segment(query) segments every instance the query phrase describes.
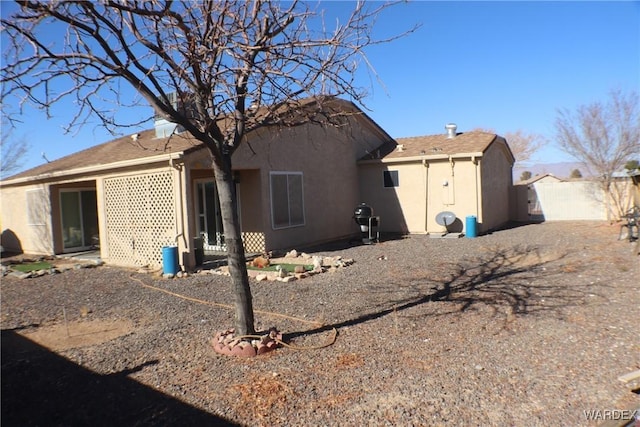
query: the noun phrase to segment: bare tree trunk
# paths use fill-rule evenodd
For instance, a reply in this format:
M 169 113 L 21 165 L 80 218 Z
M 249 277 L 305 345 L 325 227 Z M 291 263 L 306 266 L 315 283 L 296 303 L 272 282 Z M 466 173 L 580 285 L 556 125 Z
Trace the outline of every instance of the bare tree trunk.
M 245 335 L 255 333 L 251 291 L 249 283 L 245 256 L 237 210 L 237 197 L 231 167 L 230 153 L 222 156 L 223 160 L 222 164 L 213 163 L 215 178 L 220 205 L 225 242 L 227 249 L 228 266 L 235 298 L 235 321 L 234 325 L 236 335 Z

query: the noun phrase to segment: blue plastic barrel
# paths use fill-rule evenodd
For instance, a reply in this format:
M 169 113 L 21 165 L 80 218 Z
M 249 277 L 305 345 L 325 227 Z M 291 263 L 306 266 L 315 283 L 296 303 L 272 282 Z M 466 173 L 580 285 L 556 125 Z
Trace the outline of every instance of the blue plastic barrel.
M 163 274 L 177 274 L 179 270 L 178 259 L 178 246 L 166 246 L 162 248 L 163 266 Z
M 473 238 L 477 237 L 477 225 L 476 216 L 471 215 L 466 217 L 466 231 L 465 236 L 468 238 Z

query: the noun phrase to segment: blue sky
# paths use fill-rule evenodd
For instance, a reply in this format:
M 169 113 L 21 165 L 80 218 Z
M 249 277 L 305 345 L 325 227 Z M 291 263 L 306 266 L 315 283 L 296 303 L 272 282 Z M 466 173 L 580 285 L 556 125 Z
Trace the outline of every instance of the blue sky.
M 407 37 L 369 50 L 367 54 L 384 86 L 373 83 L 370 98 L 366 101 L 367 113 L 393 137 L 402 137 L 442 133 L 446 123 L 455 122 L 460 132 L 480 127 L 493 129 L 500 133 L 521 130 L 546 136 L 551 142 L 534 156 L 533 161 L 547 163 L 572 160 L 553 145 L 554 124 L 557 108 L 575 109 L 579 105 L 606 99 L 611 89 L 640 90 L 640 2 L 622 1 L 590 2 L 452 1 L 444 2 L 422 1 L 398 5 L 386 11 L 379 20 L 375 32 L 380 36 L 397 33 L 420 23 L 422 28 Z M 23 164 L 22 170 L 44 163 L 41 151 L 51 160 L 109 140 L 112 136 L 94 123 L 71 135 L 65 135 L 62 128 L 71 118 L 72 103 L 55 108 L 55 117 L 48 120 L 42 111 L 27 110 L 22 125 L 13 131 L 12 138 L 24 138 L 31 144 L 30 154 Z M 350 2 L 322 2 L 321 6 L 335 12 L 349 9 Z M 362 85 L 369 85 L 369 76 L 362 72 Z M 3 15 L 10 9 L 4 2 L 1 6 Z M 123 133 L 134 133 L 130 128 Z

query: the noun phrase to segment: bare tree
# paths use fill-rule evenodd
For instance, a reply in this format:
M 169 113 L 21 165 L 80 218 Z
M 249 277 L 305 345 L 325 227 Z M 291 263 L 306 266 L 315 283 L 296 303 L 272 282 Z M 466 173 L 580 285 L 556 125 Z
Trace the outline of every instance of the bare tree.
M 16 139 L 4 136 L 0 142 L 1 149 L 0 160 L 0 176 L 5 177 L 19 170 L 23 163 L 22 163 L 29 150 L 29 144 L 24 138 Z
M 541 135 L 534 133 L 528 133 L 521 130 L 517 130 L 512 132 L 507 132 L 503 135 L 508 144 L 515 159 L 516 163 L 527 162 L 535 152 L 541 148 L 544 143 L 546 143 L 546 138 Z M 490 133 L 497 133 L 494 129 L 477 128 L 473 130 Z
M 517 162 L 519 163 L 528 161 L 534 153 L 540 149 L 546 142 L 546 138 L 540 134 L 532 133 L 528 133 L 521 130 L 517 130 L 513 132 L 506 132 L 504 136 Z
M 323 21 L 323 12 L 298 1 L 288 2 L 222 0 L 218 1 L 34 1 L 21 0 L 19 12 L 1 22 L 8 41 L 2 73 L 3 97 L 18 95 L 21 103 L 30 102 L 46 110 L 56 102 L 72 96 L 79 109 L 70 125 L 84 124 L 89 117 L 97 117 L 110 130 L 138 123 L 126 123 L 106 101 L 115 102 L 115 106 L 149 104 L 159 116 L 182 127 L 208 148 L 212 155 L 212 168 L 219 195 L 228 259 L 235 296 L 235 332 L 242 335 L 254 333 L 253 309 L 235 201 L 231 157 L 249 131 L 266 126 L 293 126 L 314 120 L 326 125 L 337 125 L 341 112 L 331 108 L 332 97 L 345 97 L 361 104 L 368 91 L 355 83 L 355 71 L 362 62 L 374 73 L 365 57 L 364 48 L 394 39 L 374 39 L 372 29 L 376 19 L 390 4 L 356 2 L 345 20 L 328 29 Z M 137 97 L 123 100 L 120 85 L 124 82 L 136 91 Z M 48 38 L 55 26 L 64 33 L 56 39 Z
M 637 157 L 640 152 L 640 99 L 638 93 L 633 91 L 625 93 L 620 90 L 612 90 L 607 103 L 597 102 L 580 106 L 573 112 L 567 109 L 559 109 L 555 124 L 557 141 L 561 149 L 584 164 L 588 171 L 599 179 L 608 201 L 609 214 L 621 215 L 624 211 L 624 202 L 619 196 L 619 189 L 614 180 L 614 172 L 619 171 L 629 158 Z

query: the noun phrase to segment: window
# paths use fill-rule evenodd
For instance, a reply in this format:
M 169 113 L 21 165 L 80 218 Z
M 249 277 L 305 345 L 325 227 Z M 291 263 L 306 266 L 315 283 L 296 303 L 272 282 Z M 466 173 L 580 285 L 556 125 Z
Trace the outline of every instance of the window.
M 399 185 L 399 180 L 398 171 L 396 170 L 394 171 L 383 171 L 383 184 L 385 188 L 398 187 Z
M 303 176 L 302 172 L 270 172 L 271 203 L 272 225 L 274 229 L 301 226 L 305 224 L 303 195 Z

